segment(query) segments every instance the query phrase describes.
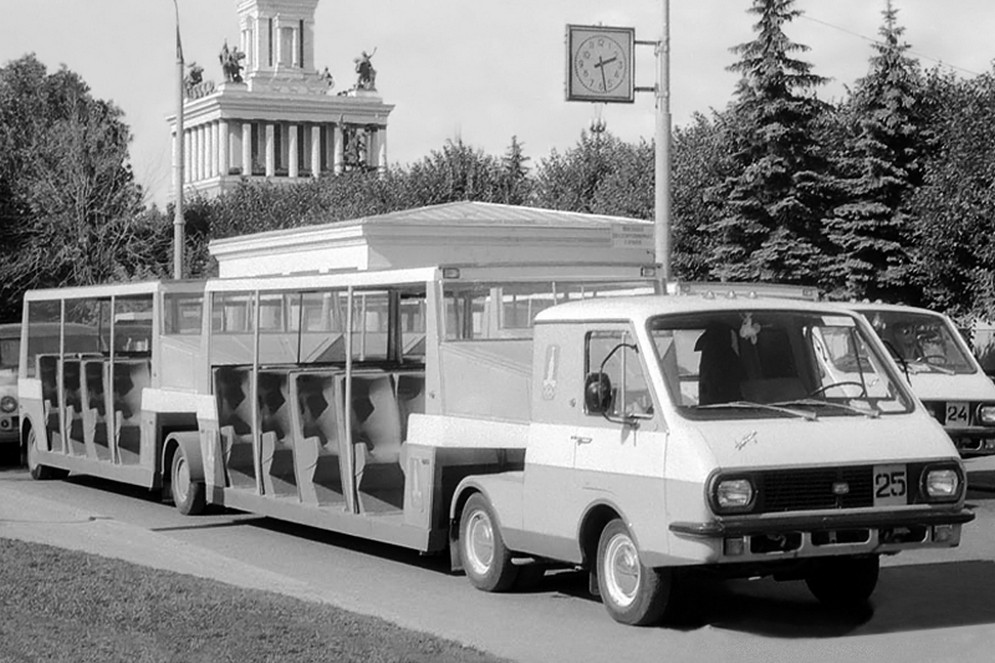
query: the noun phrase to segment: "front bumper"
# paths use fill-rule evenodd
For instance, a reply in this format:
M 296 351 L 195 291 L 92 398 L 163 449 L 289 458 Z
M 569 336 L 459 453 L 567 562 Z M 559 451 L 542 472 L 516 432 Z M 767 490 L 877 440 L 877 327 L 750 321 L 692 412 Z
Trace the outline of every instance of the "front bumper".
M 891 512 L 863 512 L 855 513 L 725 517 L 705 522 L 674 522 L 669 527 L 675 535 L 714 541 L 720 554 L 717 562 L 768 561 L 772 559 L 895 552 L 921 548 L 949 548 L 959 545 L 961 526 L 976 517 L 968 509 L 949 509 L 915 509 Z

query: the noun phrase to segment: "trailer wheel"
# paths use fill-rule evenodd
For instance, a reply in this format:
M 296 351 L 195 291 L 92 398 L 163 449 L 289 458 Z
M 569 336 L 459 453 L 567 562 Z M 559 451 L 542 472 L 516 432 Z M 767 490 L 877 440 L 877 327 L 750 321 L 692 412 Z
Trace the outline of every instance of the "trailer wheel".
M 879 575 L 879 556 L 874 555 L 865 557 L 834 557 L 814 560 L 812 569 L 806 577 L 806 584 L 814 596 L 824 605 L 837 609 L 859 608 L 865 605 L 876 587 Z
M 519 570 L 511 562 L 511 556 L 503 541 L 489 502 L 483 495 L 476 493 L 467 500 L 460 519 L 460 550 L 464 569 L 469 580 L 476 588 L 490 592 L 500 592 L 510 590 L 516 579 Z
M 636 544 L 623 521 L 615 518 L 607 524 L 599 539 L 597 555 L 597 570 L 598 588 L 603 602 L 611 617 L 621 623 L 632 625 L 646 625 L 660 621 L 670 605 L 674 589 L 673 572 L 668 569 L 660 570 L 646 567 L 640 561 Z
M 170 492 L 175 506 L 183 515 L 196 515 L 202 513 L 205 507 L 205 483 L 191 480 L 189 462 L 181 446 L 177 446 L 173 456 L 171 471 Z
M 37 440 L 34 427 L 28 429 L 25 445 L 25 462 L 29 470 L 30 477 L 35 480 L 58 480 L 66 478 L 69 473 L 66 469 L 53 468 L 39 463 L 37 459 L 37 451 L 36 446 Z

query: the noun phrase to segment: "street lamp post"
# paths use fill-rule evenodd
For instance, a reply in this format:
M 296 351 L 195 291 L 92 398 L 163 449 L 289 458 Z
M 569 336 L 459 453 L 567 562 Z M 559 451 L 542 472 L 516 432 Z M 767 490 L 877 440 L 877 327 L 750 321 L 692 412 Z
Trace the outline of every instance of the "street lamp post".
M 656 124 L 655 169 L 655 251 L 656 261 L 660 264 L 664 283 L 669 283 L 671 276 L 671 193 L 670 189 L 671 173 L 671 135 L 669 49 L 670 51 L 669 24 L 669 0 L 663 0 L 662 36 L 657 48 Z
M 173 177 L 175 197 L 173 231 L 173 279 L 183 279 L 184 222 L 183 201 L 184 165 L 184 62 L 180 37 L 179 16 L 177 0 L 173 0 L 176 17 L 176 34 L 177 98 L 176 125 L 173 173 Z

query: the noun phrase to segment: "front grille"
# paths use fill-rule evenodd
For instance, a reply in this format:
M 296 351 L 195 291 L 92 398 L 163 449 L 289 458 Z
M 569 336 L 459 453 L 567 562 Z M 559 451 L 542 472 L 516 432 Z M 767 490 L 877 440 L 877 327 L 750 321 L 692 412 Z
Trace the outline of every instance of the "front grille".
M 873 505 L 873 468 L 869 465 L 856 467 L 774 470 L 763 472 L 757 477 L 758 501 L 754 513 L 774 513 L 778 512 L 869 507 Z

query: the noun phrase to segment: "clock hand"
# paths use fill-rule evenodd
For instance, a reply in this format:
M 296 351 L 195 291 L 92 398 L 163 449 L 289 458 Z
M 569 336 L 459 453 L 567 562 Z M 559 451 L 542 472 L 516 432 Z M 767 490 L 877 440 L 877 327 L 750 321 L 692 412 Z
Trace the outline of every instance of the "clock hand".
M 607 83 L 606 76 L 604 68 L 605 62 L 602 56 L 599 55 L 599 61 L 594 66 L 600 69 L 603 85 L 602 91 L 607 91 Z

